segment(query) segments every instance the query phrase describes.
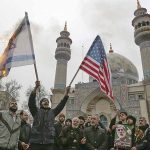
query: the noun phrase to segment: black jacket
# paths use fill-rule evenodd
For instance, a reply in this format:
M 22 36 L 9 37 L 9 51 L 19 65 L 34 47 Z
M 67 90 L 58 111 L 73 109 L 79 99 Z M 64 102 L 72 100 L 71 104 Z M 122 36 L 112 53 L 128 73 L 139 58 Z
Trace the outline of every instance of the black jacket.
M 55 142 L 54 149 L 57 150 L 62 150 L 63 149 L 61 143 L 60 145 L 60 140 L 59 136 L 62 130 L 63 126 L 63 124 L 61 124 L 58 120 L 58 122 L 54 124 L 55 130 Z
M 30 139 L 30 143 L 47 144 L 54 143 L 55 132 L 54 123 L 55 117 L 61 112 L 65 105 L 69 96 L 65 96 L 57 106 L 53 109 L 49 108 L 50 109 L 37 108 L 36 103 L 36 93 L 34 92 L 32 92 L 29 98 L 29 102 L 28 103 L 29 109 L 34 119 L 33 125 L 32 127 Z
M 98 126 L 99 127 L 90 126 L 92 127 L 89 127 L 85 128 L 84 135 L 84 136 L 86 139 L 86 150 L 95 150 L 93 149 L 102 150 L 106 150 L 107 148 L 107 139 L 108 141 L 107 137 L 108 138 L 106 133 L 105 130 L 104 130 Z
M 147 128 L 145 132 L 144 139 L 143 137 L 143 142 L 141 143 L 136 145 L 137 150 L 150 150 L 150 128 Z
M 80 142 L 83 137 L 83 132 L 78 128 L 74 128 L 71 126 L 67 126 L 69 127 L 65 127 L 63 128 L 61 133 L 60 134 L 60 141 L 63 146 L 64 150 L 66 149 L 70 149 L 69 150 L 73 148 L 75 150 L 80 150 L 81 143 Z
M 29 144 L 29 140 L 31 131 L 31 125 L 27 123 L 24 121 L 22 121 L 21 124 L 20 133 L 18 147 L 19 150 L 23 150 L 22 145 L 21 147 L 21 142 L 23 142 L 27 144 Z

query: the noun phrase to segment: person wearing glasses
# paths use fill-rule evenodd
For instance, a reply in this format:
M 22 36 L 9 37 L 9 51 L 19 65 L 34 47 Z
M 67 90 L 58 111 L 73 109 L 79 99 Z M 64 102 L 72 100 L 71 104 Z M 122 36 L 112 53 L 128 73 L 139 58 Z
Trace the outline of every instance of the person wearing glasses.
M 20 132 L 20 128 L 21 122 L 20 115 L 21 114 L 17 113 L 18 107 L 17 103 L 15 99 L 14 99 L 9 102 L 9 109 L 8 111 L 0 112 L 0 150 L 18 150 L 18 141 Z

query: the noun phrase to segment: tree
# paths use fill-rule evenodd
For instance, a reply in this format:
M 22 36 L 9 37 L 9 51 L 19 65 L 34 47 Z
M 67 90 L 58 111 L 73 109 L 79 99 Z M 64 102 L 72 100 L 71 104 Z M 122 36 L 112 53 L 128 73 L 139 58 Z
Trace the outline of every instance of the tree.
M 50 93 L 48 93 L 43 85 L 41 85 L 40 89 L 36 96 L 37 104 L 38 105 L 39 105 L 39 101 L 43 98 L 45 97 L 49 99 L 50 101 Z M 26 94 L 26 95 L 28 99 L 33 89 L 33 87 L 31 86 L 27 89 Z
M 19 94 L 19 90 L 23 87 L 15 80 L 10 80 L 10 81 L 3 83 L 1 81 L 0 86 L 0 90 L 4 91 L 8 93 L 9 93 L 7 99 L 10 100 L 13 98 L 17 100 L 18 100 Z

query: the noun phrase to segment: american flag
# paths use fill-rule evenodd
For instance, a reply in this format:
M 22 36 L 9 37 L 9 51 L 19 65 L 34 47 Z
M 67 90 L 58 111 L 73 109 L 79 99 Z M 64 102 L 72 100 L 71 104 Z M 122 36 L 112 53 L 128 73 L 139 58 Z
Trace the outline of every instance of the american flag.
M 80 70 L 81 69 L 97 80 L 99 84 L 100 88 L 100 90 L 104 92 L 112 101 L 114 100 L 113 95 L 113 93 L 111 83 L 111 75 L 109 69 L 109 67 L 106 55 L 103 44 L 101 40 L 100 36 L 97 36 L 91 46 L 87 54 L 82 62 L 80 66 Z

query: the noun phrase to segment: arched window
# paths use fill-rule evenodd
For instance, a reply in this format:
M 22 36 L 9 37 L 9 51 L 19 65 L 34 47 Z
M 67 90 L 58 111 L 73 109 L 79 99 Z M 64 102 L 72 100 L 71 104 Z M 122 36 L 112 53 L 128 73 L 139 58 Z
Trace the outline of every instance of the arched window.
M 149 25 L 150 25 L 150 22 L 147 21 L 146 24 Z
M 141 23 L 138 23 L 138 27 L 141 27 Z
M 144 22 L 142 22 L 142 26 L 146 26 L 146 23 Z
M 66 43 L 64 43 L 64 47 L 66 47 Z
M 100 118 L 101 123 L 106 127 L 108 126 L 108 121 L 106 117 L 107 116 L 101 115 Z

